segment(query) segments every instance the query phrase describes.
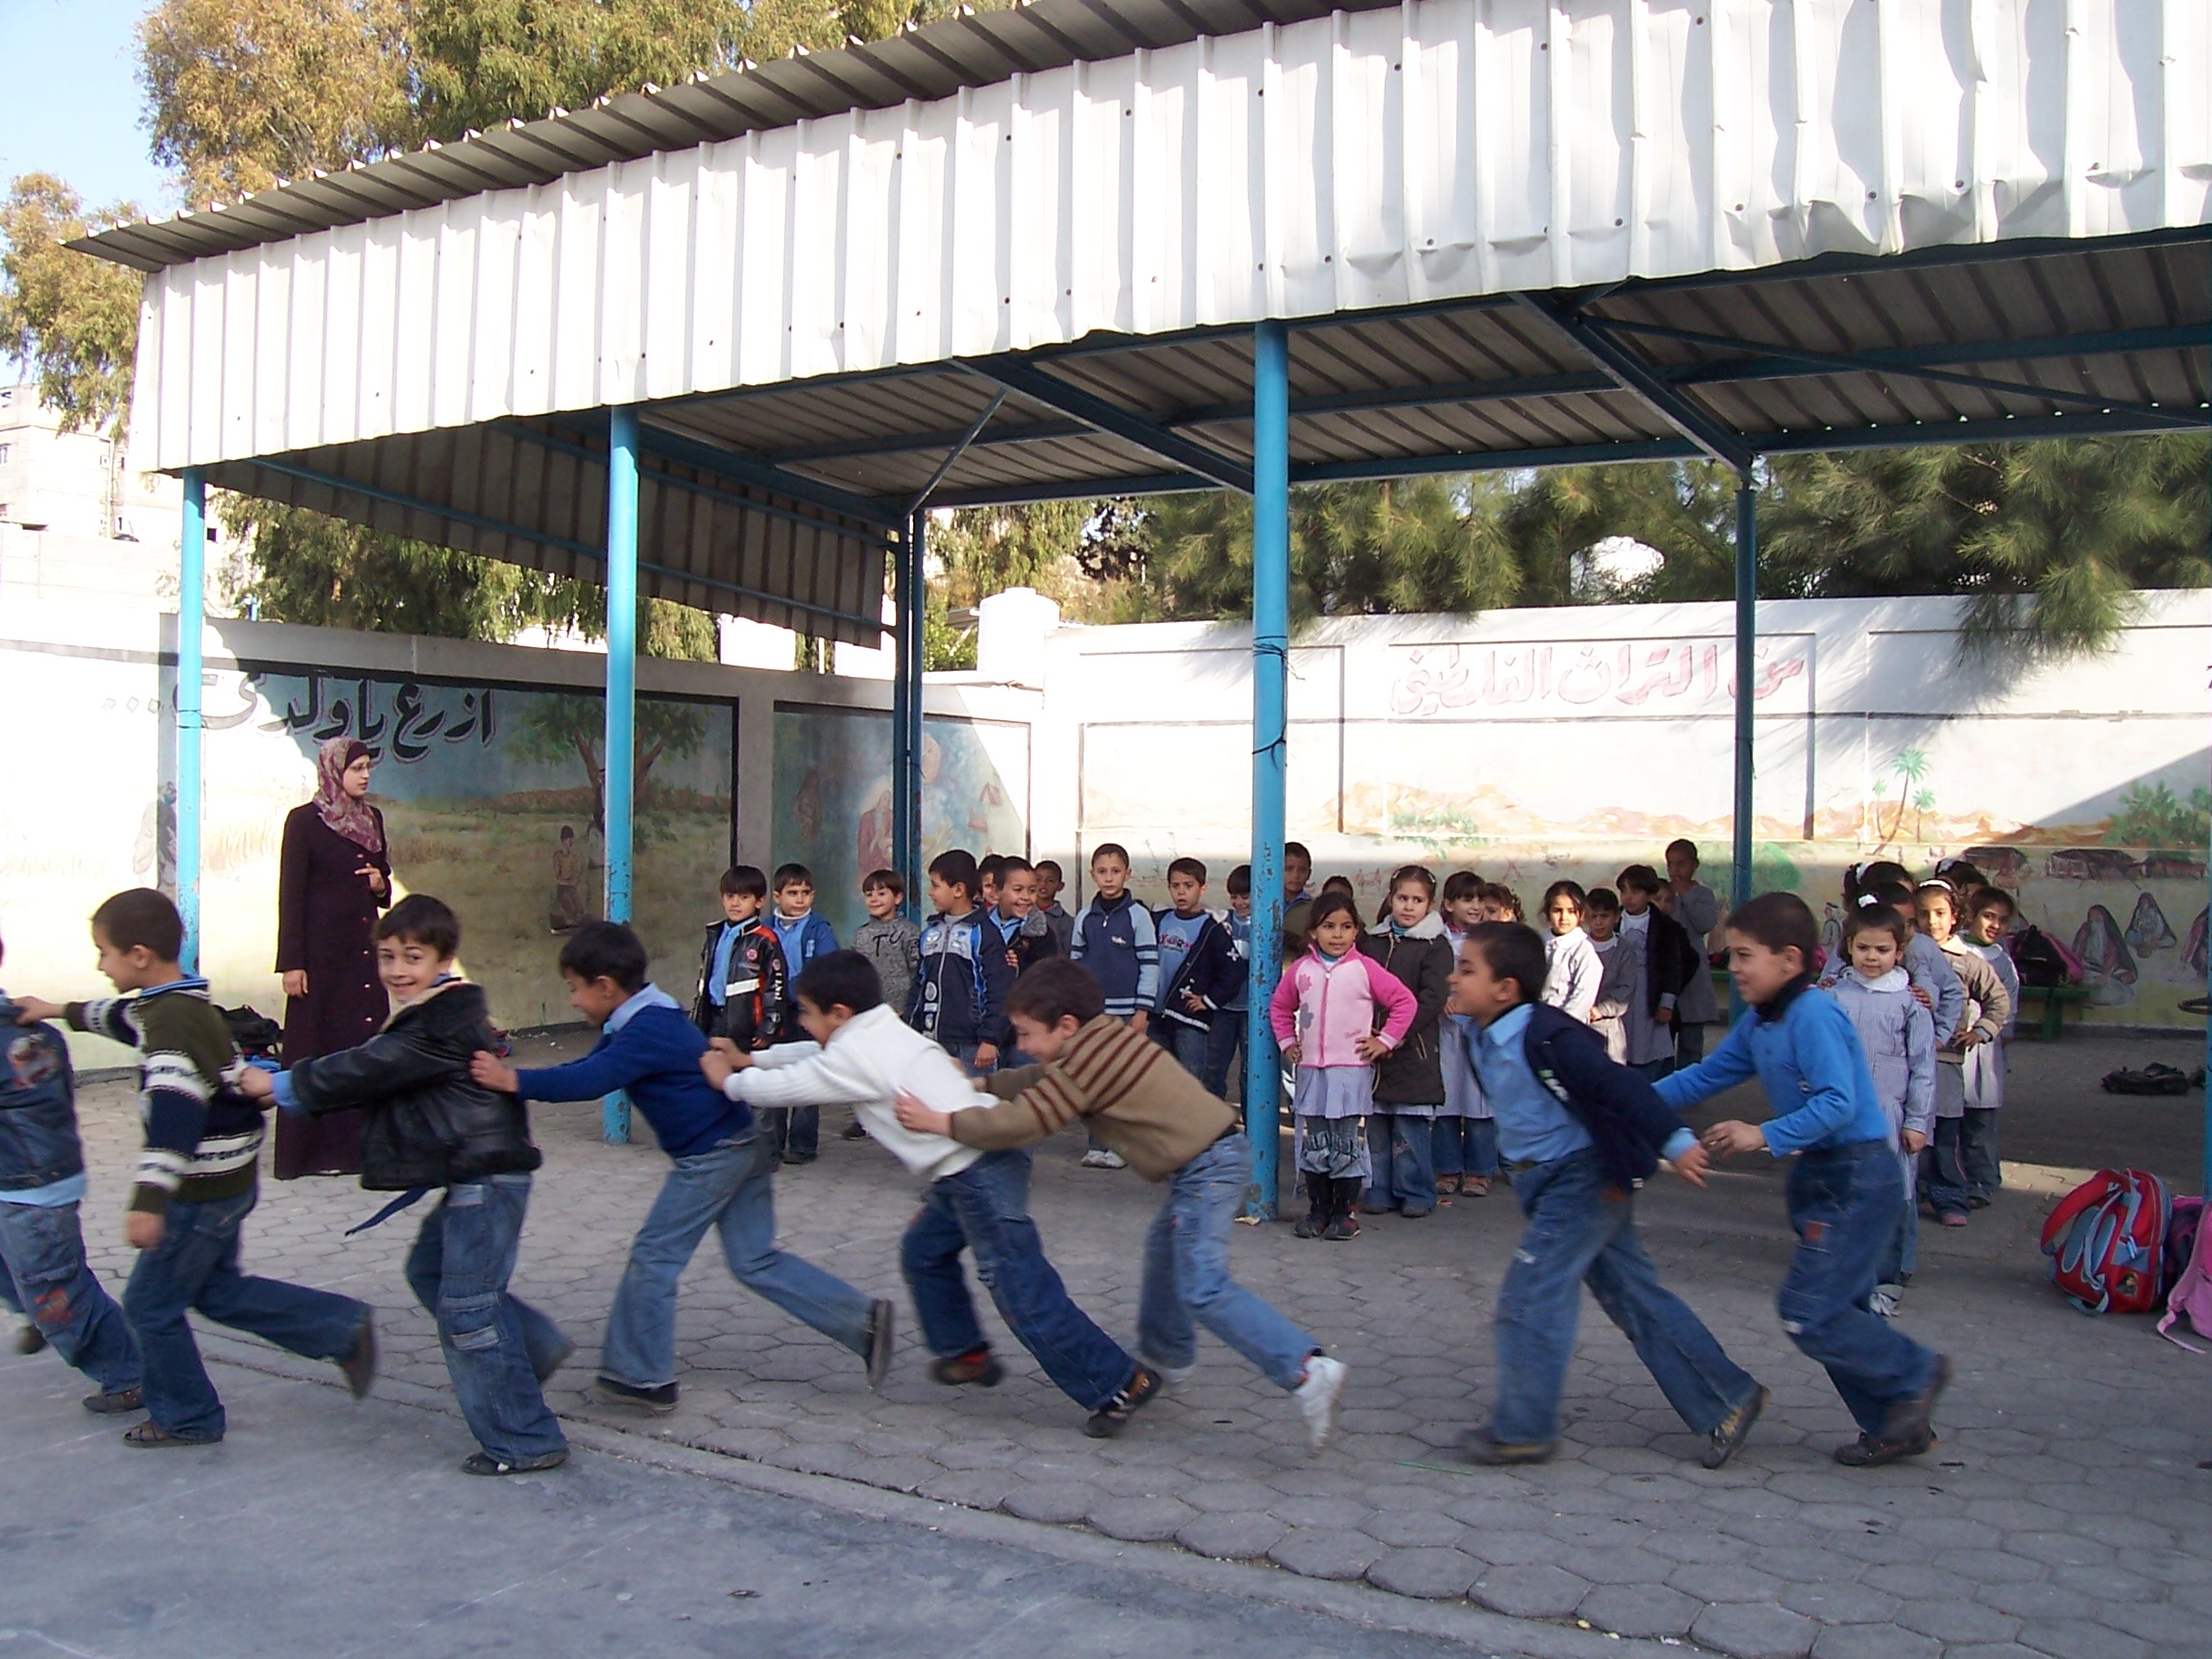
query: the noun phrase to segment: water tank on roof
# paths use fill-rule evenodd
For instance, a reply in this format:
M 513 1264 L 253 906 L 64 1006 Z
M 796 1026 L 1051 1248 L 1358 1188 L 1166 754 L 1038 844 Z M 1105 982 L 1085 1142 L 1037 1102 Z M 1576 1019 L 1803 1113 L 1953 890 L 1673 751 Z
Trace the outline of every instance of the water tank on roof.
M 977 670 L 985 679 L 1038 687 L 1044 684 L 1046 639 L 1061 624 L 1057 603 L 1026 587 L 1017 587 L 984 598 L 977 607 Z

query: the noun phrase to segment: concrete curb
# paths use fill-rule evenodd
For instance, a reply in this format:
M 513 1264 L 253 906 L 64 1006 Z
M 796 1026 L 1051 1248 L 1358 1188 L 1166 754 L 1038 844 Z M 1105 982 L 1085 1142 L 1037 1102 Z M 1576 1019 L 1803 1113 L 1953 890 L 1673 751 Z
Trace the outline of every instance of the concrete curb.
M 1022 1550 L 1083 1566 L 1137 1572 L 1186 1590 L 1241 1598 L 1364 1626 L 1449 1640 L 1497 1659 L 1702 1659 L 1708 1651 L 1686 1641 L 1626 1639 L 1596 1630 L 1510 1618 L 1468 1604 L 1420 1600 L 1360 1584 L 1300 1576 L 1288 1572 L 1203 1557 L 1176 1548 L 1120 1542 L 1099 1534 L 953 1504 L 828 1476 L 798 1473 L 647 1432 L 632 1432 L 557 1412 L 572 1446 L 639 1465 L 702 1478 L 871 1520 L 919 1527 L 950 1537 Z M 203 1353 L 210 1362 L 336 1389 L 342 1385 L 327 1367 L 215 1333 L 201 1333 Z M 379 1378 L 375 1399 L 454 1418 L 459 1415 L 448 1393 L 409 1382 Z

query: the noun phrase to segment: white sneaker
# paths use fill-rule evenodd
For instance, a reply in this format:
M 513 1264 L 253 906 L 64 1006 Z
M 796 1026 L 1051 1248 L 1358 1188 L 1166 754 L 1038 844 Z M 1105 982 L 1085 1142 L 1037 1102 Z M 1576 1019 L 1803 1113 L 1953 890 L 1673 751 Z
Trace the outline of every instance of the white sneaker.
M 1118 1154 L 1111 1150 L 1102 1148 L 1087 1151 L 1080 1161 L 1080 1166 L 1089 1168 L 1118 1169 L 1125 1167 L 1125 1160 Z
M 1900 1309 L 1904 1292 L 1901 1286 L 1887 1284 L 1876 1286 L 1869 1299 L 1869 1310 L 1881 1317 L 1890 1320 L 1896 1316 Z
M 1294 1393 L 1308 1425 L 1310 1450 L 1317 1455 L 1329 1445 L 1335 1431 L 1341 1397 L 1347 1380 L 1347 1368 L 1342 1362 L 1318 1353 L 1307 1359 L 1305 1380 Z

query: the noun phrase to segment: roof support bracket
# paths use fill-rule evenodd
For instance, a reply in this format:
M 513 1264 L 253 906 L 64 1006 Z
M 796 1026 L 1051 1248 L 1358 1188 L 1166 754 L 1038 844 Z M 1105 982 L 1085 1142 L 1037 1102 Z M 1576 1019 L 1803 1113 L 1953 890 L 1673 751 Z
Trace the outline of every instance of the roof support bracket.
M 1155 422 L 1073 385 L 1020 358 L 1008 355 L 960 361 L 961 368 L 1081 422 L 1101 434 L 1120 440 L 1210 481 L 1214 486 L 1249 495 L 1253 490 L 1252 467 L 1205 445 L 1178 435 Z
M 1743 479 L 1749 479 L 1755 453 L 1741 437 L 1670 385 L 1650 364 L 1609 333 L 1598 323 L 1556 301 L 1522 293 L 1515 297 L 1523 307 L 1568 336 L 1602 372 L 1706 454 Z
M 937 488 L 998 412 L 1010 393 L 1002 384 L 982 411 L 956 443 L 951 445 L 927 481 L 906 505 L 908 517 L 923 510 Z

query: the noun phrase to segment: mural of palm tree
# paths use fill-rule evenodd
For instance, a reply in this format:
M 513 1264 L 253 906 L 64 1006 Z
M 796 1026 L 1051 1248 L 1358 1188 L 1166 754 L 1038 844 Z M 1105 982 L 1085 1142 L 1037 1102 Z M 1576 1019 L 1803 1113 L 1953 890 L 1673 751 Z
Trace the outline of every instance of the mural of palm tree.
M 1900 751 L 1891 763 L 1890 772 L 1899 784 L 1893 814 L 1887 830 L 1877 841 L 1877 849 L 1896 843 L 1901 832 L 1904 814 L 1909 806 L 1923 815 L 1934 805 L 1933 792 L 1923 786 L 1929 766 L 1927 754 L 1915 747 Z M 1888 779 L 1876 782 L 1874 792 L 1878 799 L 1887 793 Z
M 1935 806 L 1936 799 L 1933 790 L 1923 787 L 1914 792 L 1912 804 L 1915 814 L 1915 835 L 1917 840 L 1925 841 L 1925 814 Z

